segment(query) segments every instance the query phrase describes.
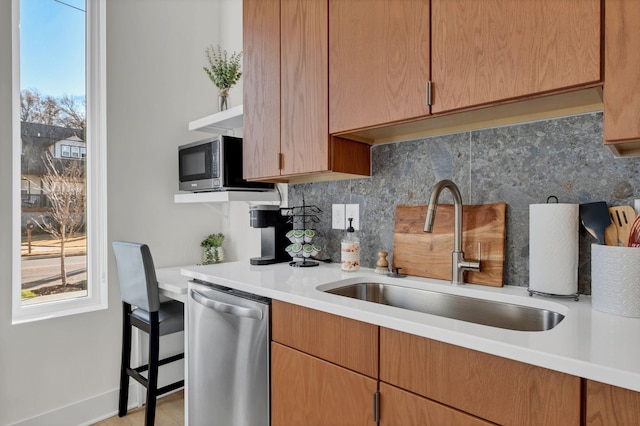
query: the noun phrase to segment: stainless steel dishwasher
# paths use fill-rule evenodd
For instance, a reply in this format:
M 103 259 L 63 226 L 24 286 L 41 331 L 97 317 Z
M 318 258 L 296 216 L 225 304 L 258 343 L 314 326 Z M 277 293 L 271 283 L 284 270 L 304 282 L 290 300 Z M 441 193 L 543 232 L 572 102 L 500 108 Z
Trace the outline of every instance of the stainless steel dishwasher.
M 188 338 L 187 390 L 188 420 L 190 426 L 254 426 L 270 424 L 270 308 L 272 300 L 213 284 L 191 281 L 189 285 L 187 334 Z

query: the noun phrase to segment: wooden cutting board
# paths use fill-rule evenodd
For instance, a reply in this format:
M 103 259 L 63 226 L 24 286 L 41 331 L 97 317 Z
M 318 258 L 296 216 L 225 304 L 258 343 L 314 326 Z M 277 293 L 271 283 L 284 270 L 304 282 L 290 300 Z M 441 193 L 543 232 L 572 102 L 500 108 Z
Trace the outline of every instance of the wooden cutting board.
M 424 233 L 427 205 L 409 206 L 396 206 L 394 236 L 393 266 L 402 268 L 401 273 L 415 276 L 451 280 L 452 254 L 454 243 L 454 205 L 440 204 L 437 209 L 433 233 Z M 465 282 L 498 287 L 502 287 L 505 255 L 506 219 L 506 203 L 463 206 L 463 250 L 467 260 L 477 259 L 478 242 L 481 242 L 481 272 L 466 272 Z

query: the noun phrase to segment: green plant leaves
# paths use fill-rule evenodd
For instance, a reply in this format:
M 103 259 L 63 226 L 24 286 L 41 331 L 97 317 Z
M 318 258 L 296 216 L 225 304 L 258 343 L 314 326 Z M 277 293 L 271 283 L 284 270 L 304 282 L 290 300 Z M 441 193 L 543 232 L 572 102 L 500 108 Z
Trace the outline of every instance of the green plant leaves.
M 228 89 L 237 83 L 242 75 L 241 68 L 241 62 L 242 52 L 234 52 L 229 56 L 226 50 L 222 49 L 218 44 L 215 49 L 212 44 L 205 51 L 207 59 L 209 63 L 209 67 L 202 67 L 217 88 L 222 89 Z

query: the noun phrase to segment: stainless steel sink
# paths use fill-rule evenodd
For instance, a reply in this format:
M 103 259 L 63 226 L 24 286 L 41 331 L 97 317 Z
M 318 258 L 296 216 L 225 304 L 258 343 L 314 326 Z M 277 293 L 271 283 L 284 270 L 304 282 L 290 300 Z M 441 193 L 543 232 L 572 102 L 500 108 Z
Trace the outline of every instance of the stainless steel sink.
M 439 316 L 484 325 L 506 329 L 521 331 L 544 331 L 552 329 L 563 320 L 564 315 L 548 310 L 519 305 L 424 290 L 379 283 L 358 283 L 324 291 L 332 294 Z

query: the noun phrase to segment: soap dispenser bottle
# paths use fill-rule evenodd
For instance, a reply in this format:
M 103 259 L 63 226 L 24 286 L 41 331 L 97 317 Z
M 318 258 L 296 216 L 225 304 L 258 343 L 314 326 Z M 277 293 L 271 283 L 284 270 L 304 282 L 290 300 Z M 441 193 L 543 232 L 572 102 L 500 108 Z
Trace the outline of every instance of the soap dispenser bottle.
M 341 241 L 341 268 L 343 271 L 354 272 L 358 270 L 360 266 L 360 241 L 355 235 L 355 231 L 352 225 L 353 218 L 348 218 L 349 222 L 349 226 L 347 229 L 345 238 Z

